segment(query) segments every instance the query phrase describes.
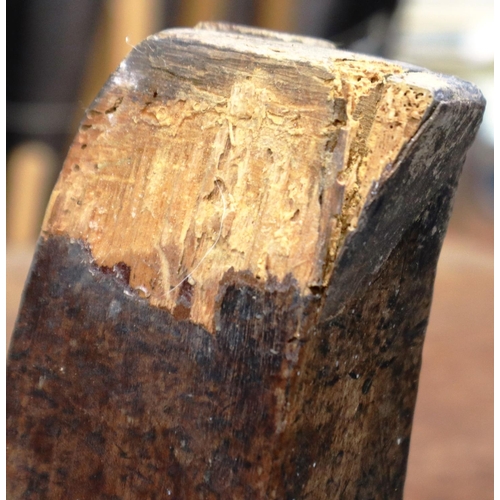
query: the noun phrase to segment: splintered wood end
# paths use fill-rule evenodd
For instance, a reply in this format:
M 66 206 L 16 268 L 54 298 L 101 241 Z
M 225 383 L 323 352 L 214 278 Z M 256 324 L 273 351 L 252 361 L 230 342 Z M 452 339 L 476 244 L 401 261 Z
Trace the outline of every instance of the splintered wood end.
M 228 270 L 249 272 L 259 281 L 275 277 L 280 283 L 290 274 L 303 296 L 328 283 L 346 235 L 355 230 L 364 204 L 381 177 L 393 170 L 400 152 L 416 133 L 432 103 L 432 91 L 406 81 L 407 70 L 394 63 L 342 52 L 324 44 L 313 45 L 310 39 L 257 37 L 259 32 L 213 31 L 208 24 L 207 29 L 170 31 L 151 37 L 134 49 L 109 80 L 84 117 L 52 197 L 43 228 L 43 235 L 62 234 L 88 243 L 97 266 L 113 269 L 119 262 L 130 269 L 129 289 L 156 305 L 214 331 L 214 307 L 221 282 Z

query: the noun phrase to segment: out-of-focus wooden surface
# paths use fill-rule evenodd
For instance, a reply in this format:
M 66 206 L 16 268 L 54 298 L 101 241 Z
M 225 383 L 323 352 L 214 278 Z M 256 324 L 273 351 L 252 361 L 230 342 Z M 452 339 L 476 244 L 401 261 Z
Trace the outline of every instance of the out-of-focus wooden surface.
M 452 229 L 446 238 L 438 268 L 432 311 L 424 349 L 423 364 L 412 438 L 404 500 L 465 500 L 476 499 L 487 500 L 493 498 L 493 251 L 490 239 L 482 234 L 478 237 Z M 34 249 L 27 247 L 7 248 L 7 330 L 9 338 L 13 328 L 21 293 Z

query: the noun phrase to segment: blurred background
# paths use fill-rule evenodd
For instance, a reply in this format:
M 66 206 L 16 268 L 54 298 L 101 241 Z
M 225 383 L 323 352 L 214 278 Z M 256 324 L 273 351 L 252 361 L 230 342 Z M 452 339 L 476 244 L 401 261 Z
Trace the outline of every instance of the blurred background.
M 172 27 L 195 25 L 199 21 L 219 20 L 327 38 L 336 42 L 339 47 L 407 62 L 474 82 L 489 101 L 481 130 L 468 155 L 438 269 L 433 306 L 425 346 L 405 492 L 405 500 L 493 499 L 493 44 L 493 0 L 103 0 L 7 0 L 7 341 L 8 345 L 45 208 L 70 143 L 83 113 L 108 77 L 135 44 L 155 32 Z

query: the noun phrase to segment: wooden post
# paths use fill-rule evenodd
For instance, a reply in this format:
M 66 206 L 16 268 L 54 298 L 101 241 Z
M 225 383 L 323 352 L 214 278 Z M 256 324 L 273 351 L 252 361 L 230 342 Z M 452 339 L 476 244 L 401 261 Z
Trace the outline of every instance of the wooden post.
M 177 29 L 158 33 L 137 46 L 111 77 L 85 115 L 51 199 L 11 345 L 8 362 L 7 469 L 10 498 L 149 499 L 309 499 L 402 498 L 402 494 L 424 335 L 428 318 L 436 264 L 463 158 L 478 128 L 484 106 L 482 95 L 471 84 L 399 64 L 340 51 L 326 42 L 251 29 L 204 24 L 200 29 Z

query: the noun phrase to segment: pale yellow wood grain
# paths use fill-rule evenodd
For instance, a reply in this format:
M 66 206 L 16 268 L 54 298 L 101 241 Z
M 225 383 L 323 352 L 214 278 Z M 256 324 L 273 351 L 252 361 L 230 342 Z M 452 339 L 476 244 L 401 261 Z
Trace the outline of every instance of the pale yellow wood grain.
M 432 99 L 429 91 L 403 81 L 405 70 L 396 64 L 372 59 L 350 58 L 333 49 L 316 56 L 314 47 L 301 50 L 301 44 L 264 38 L 256 44 L 253 38 L 201 29 L 160 34 L 233 51 L 229 58 L 238 57 L 238 50 L 257 57 L 268 56 L 275 69 L 235 69 L 230 87 L 211 86 L 208 91 L 194 84 L 169 101 L 141 94 L 124 64 L 112 79 L 110 90 L 100 98 L 88 113 L 68 155 L 61 178 L 52 195 L 44 226 L 44 234 L 62 234 L 85 241 L 98 265 L 111 268 L 119 262 L 131 267 L 130 287 L 153 304 L 174 311 L 182 298 L 182 285 L 187 279 L 192 287 L 189 319 L 212 330 L 214 322 L 214 312 L 221 281 L 228 270 L 247 271 L 258 279 L 276 278 L 279 282 L 292 273 L 302 294 L 309 295 L 311 288 L 328 284 L 337 254 L 347 234 L 356 228 L 359 215 L 371 188 L 417 130 Z M 295 87 L 276 83 L 280 71 Z M 149 58 L 153 66 L 164 64 L 162 59 Z M 189 68 L 196 81 L 196 67 Z

